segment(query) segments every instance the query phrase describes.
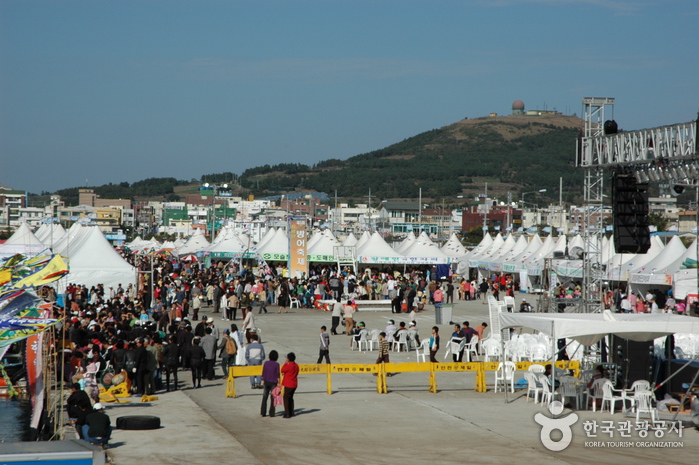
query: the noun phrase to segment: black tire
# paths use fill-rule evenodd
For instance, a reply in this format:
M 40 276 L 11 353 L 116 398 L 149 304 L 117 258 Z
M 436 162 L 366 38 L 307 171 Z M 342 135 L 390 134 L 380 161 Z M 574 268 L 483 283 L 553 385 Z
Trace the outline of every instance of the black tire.
M 148 430 L 159 429 L 161 425 L 160 418 L 155 416 L 135 415 L 130 416 L 124 416 L 116 418 L 116 428 L 124 430 Z

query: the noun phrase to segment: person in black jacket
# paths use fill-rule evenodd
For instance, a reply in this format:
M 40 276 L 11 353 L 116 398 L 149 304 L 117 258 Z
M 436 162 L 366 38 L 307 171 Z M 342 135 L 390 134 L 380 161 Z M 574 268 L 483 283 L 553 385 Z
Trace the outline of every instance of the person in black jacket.
M 174 335 L 170 335 L 168 339 L 168 344 L 163 346 L 163 355 L 166 378 L 166 392 L 170 392 L 170 374 L 173 373 L 174 386 L 174 390 L 177 390 L 178 386 L 178 370 L 180 351 Z
M 200 388 L 203 369 L 204 368 L 205 350 L 199 345 L 200 339 L 196 337 L 193 340 L 193 345 L 189 352 L 189 362 L 192 373 L 192 380 L 194 389 Z
M 136 343 L 137 347 L 135 352 L 136 366 L 134 369 L 136 373 L 137 385 L 137 397 L 140 397 L 145 394 L 146 380 L 149 371 L 148 368 L 148 351 L 147 351 L 142 338 L 137 338 Z

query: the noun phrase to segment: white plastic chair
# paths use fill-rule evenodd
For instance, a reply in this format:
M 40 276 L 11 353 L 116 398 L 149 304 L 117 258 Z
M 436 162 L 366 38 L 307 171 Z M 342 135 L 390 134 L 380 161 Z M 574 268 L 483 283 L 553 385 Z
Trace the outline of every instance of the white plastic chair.
M 295 305 L 297 307 L 295 308 L 300 308 L 300 303 L 298 299 L 294 297 L 291 297 L 290 300 L 289 309 L 294 308 Z
M 368 332 L 365 328 L 358 333 L 359 339 L 358 341 L 355 337 L 352 337 L 351 344 L 351 350 L 354 350 L 356 346 L 358 350 L 361 351 L 363 345 L 367 349 L 369 345 L 369 342 L 367 338 Z
M 405 331 L 400 331 L 398 337 L 399 338 L 397 341 L 395 340 L 392 341 L 393 345 L 393 350 L 396 351 L 401 352 L 401 348 L 404 348 L 407 353 L 409 351 L 407 338 L 408 334 L 407 330 L 403 330 Z
M 542 404 L 549 405 L 554 399 L 556 392 L 552 388 L 551 383 L 548 377 L 543 373 L 535 373 L 538 382 L 542 384 L 542 389 L 541 400 Z
M 500 342 L 496 340 L 492 339 L 488 339 L 482 343 L 485 353 L 484 360 L 485 362 L 494 361 L 499 361 L 501 356 Z
M 461 351 L 465 349 L 465 338 L 452 337 L 447 345 L 447 349 L 445 353 L 445 359 L 447 359 L 450 354 L 454 354 L 458 355 Z
M 545 368 L 543 365 L 537 364 L 533 364 L 529 366 L 528 371 L 534 373 L 543 373 L 545 372 Z
M 370 337 L 367 342 L 369 351 L 373 351 L 374 347 L 375 345 L 377 350 L 378 350 L 380 340 L 379 336 L 380 332 L 381 331 L 377 329 L 373 329 L 371 332 Z
M 572 376 L 564 376 L 559 379 L 560 384 L 557 390 L 562 400 L 565 405 L 565 398 L 570 397 L 575 398 L 575 408 L 579 409 L 582 402 L 582 391 L 578 389 L 579 384 L 579 380 Z
M 535 403 L 538 403 L 539 395 L 542 391 L 542 386 L 538 381 L 535 373 L 531 372 L 525 372 L 524 375 L 526 381 L 528 385 L 527 389 L 527 393 L 526 400 L 528 403 L 530 393 L 534 393 L 534 397 Z
M 596 411 L 597 400 L 601 400 L 603 397 L 603 390 L 602 388 L 605 382 L 608 382 L 609 380 L 601 378 L 594 381 L 591 387 L 586 390 L 586 405 L 592 401 L 592 410 Z
M 623 396 L 630 401 L 631 412 L 633 412 L 637 403 L 636 398 L 636 394 L 642 392 L 650 392 L 651 390 L 650 382 L 646 380 L 638 380 L 633 382 L 630 388 L 622 391 L 622 396 Z
M 602 399 L 601 410 L 604 410 L 605 403 L 609 404 L 610 409 L 610 413 L 613 414 L 615 409 L 616 402 L 621 402 L 622 406 L 622 411 L 625 411 L 625 397 L 622 395 L 615 396 L 613 392 L 621 392 L 614 389 L 612 382 L 606 379 L 602 386 L 603 395 Z
M 465 352 L 466 360 L 467 362 L 474 361 L 478 356 L 478 346 L 479 340 L 478 336 L 474 335 L 471 340 L 467 345 Z M 471 354 L 474 354 L 472 359 Z
M 643 391 L 635 393 L 636 407 L 636 423 L 638 423 L 640 418 L 640 413 L 647 413 L 650 417 L 652 425 L 656 423 L 657 408 L 652 406 L 652 397 L 653 395 L 651 391 Z
M 419 363 L 421 358 L 423 363 L 429 361 L 430 352 L 430 348 L 429 346 L 430 342 L 429 338 L 424 338 L 421 343 L 420 346 L 416 348 L 417 363 Z
M 504 301 L 506 308 L 508 312 L 514 312 L 515 304 L 515 298 L 510 296 L 504 296 Z
M 498 386 L 501 381 L 503 385 L 503 389 L 507 389 L 507 386 L 509 383 L 511 392 L 514 393 L 514 377 L 516 369 L 514 362 L 508 361 L 498 363 L 498 368 L 495 373 L 495 387 L 494 392 L 498 392 Z
M 538 343 L 533 345 L 529 346 L 530 350 L 530 360 L 533 362 L 544 362 L 548 360 L 546 352 L 546 348 L 541 344 Z

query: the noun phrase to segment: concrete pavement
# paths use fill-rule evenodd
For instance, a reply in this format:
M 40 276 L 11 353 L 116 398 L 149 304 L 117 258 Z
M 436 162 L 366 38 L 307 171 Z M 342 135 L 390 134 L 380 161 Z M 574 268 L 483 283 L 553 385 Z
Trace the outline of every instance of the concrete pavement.
M 296 396 L 297 416 L 291 419 L 260 417 L 261 390 L 252 390 L 246 378 L 236 380 L 238 398 L 225 398 L 225 380 L 204 381 L 202 389 L 192 390 L 190 373 L 181 371 L 179 392 L 158 393 L 159 400 L 149 404 L 110 404 L 107 412 L 115 422 L 117 416 L 131 414 L 158 415 L 163 427 L 155 431 L 115 431 L 109 453 L 115 464 L 123 465 L 146 459 L 152 464 L 210 464 L 214 460 L 236 459 L 248 463 L 284 464 L 429 463 L 458 464 L 478 461 L 485 464 L 515 461 L 526 463 L 545 461 L 550 464 L 586 464 L 592 461 L 621 464 L 647 462 L 695 463 L 699 434 L 688 428 L 680 439 L 676 433 L 666 433 L 663 439 L 641 438 L 634 431 L 630 439 L 621 438 L 618 431 L 613 436 L 597 434 L 597 438 L 588 438 L 582 424 L 618 423 L 626 419 L 620 414 L 564 410 L 563 417 L 573 413 L 579 416 L 572 428 L 572 444 L 561 452 L 552 452 L 543 446 L 540 437 L 542 429 L 534 418 L 537 413 L 549 414 L 546 408 L 524 400 L 523 391 L 517 391 L 507 404 L 503 393 L 492 393 L 493 373 L 487 373 L 488 393 L 474 393 L 475 373 L 437 373 L 438 393 L 429 393 L 427 373 L 404 373 L 388 378 L 389 394 L 376 394 L 376 379 L 370 375 L 356 374 L 333 375 L 333 395 L 326 394 L 326 378 L 320 375 L 301 375 Z M 294 309 L 286 314 L 255 314 L 266 351 L 277 349 L 282 359 L 290 351 L 296 352 L 298 364 L 315 363 L 318 356 L 318 334 L 321 324 L 330 327 L 330 314 L 312 309 Z M 351 351 L 348 336 L 331 336 L 330 356 L 333 363 L 375 363 L 376 353 Z M 453 321 L 468 320 L 475 326 L 487 320 L 487 306 L 477 302 L 456 302 Z M 356 314 L 356 320 L 365 322 L 368 328 L 385 328 L 387 320 L 406 321 L 408 315 L 395 315 L 388 312 L 367 311 Z M 421 337 L 427 337 L 434 322 L 434 309 L 429 306 L 416 317 Z M 450 324 L 441 324 L 442 345 L 437 359 L 444 359 L 444 345 L 452 332 Z M 415 361 L 415 352 L 391 354 L 391 362 Z M 639 447 L 652 440 L 677 442 L 673 447 Z M 213 314 L 217 326 L 222 330 L 230 324 Z M 601 447 L 590 443 L 606 443 Z

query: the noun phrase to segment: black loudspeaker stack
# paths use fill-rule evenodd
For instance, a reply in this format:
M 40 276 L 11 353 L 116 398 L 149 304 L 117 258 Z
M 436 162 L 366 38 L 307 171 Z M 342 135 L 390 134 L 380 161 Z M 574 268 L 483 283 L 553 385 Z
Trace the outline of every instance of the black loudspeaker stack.
M 617 253 L 646 253 L 650 246 L 648 183 L 638 183 L 635 176 L 631 173 L 621 173 L 617 172 L 613 174 L 612 191 L 613 213 L 613 231 L 614 243 Z

